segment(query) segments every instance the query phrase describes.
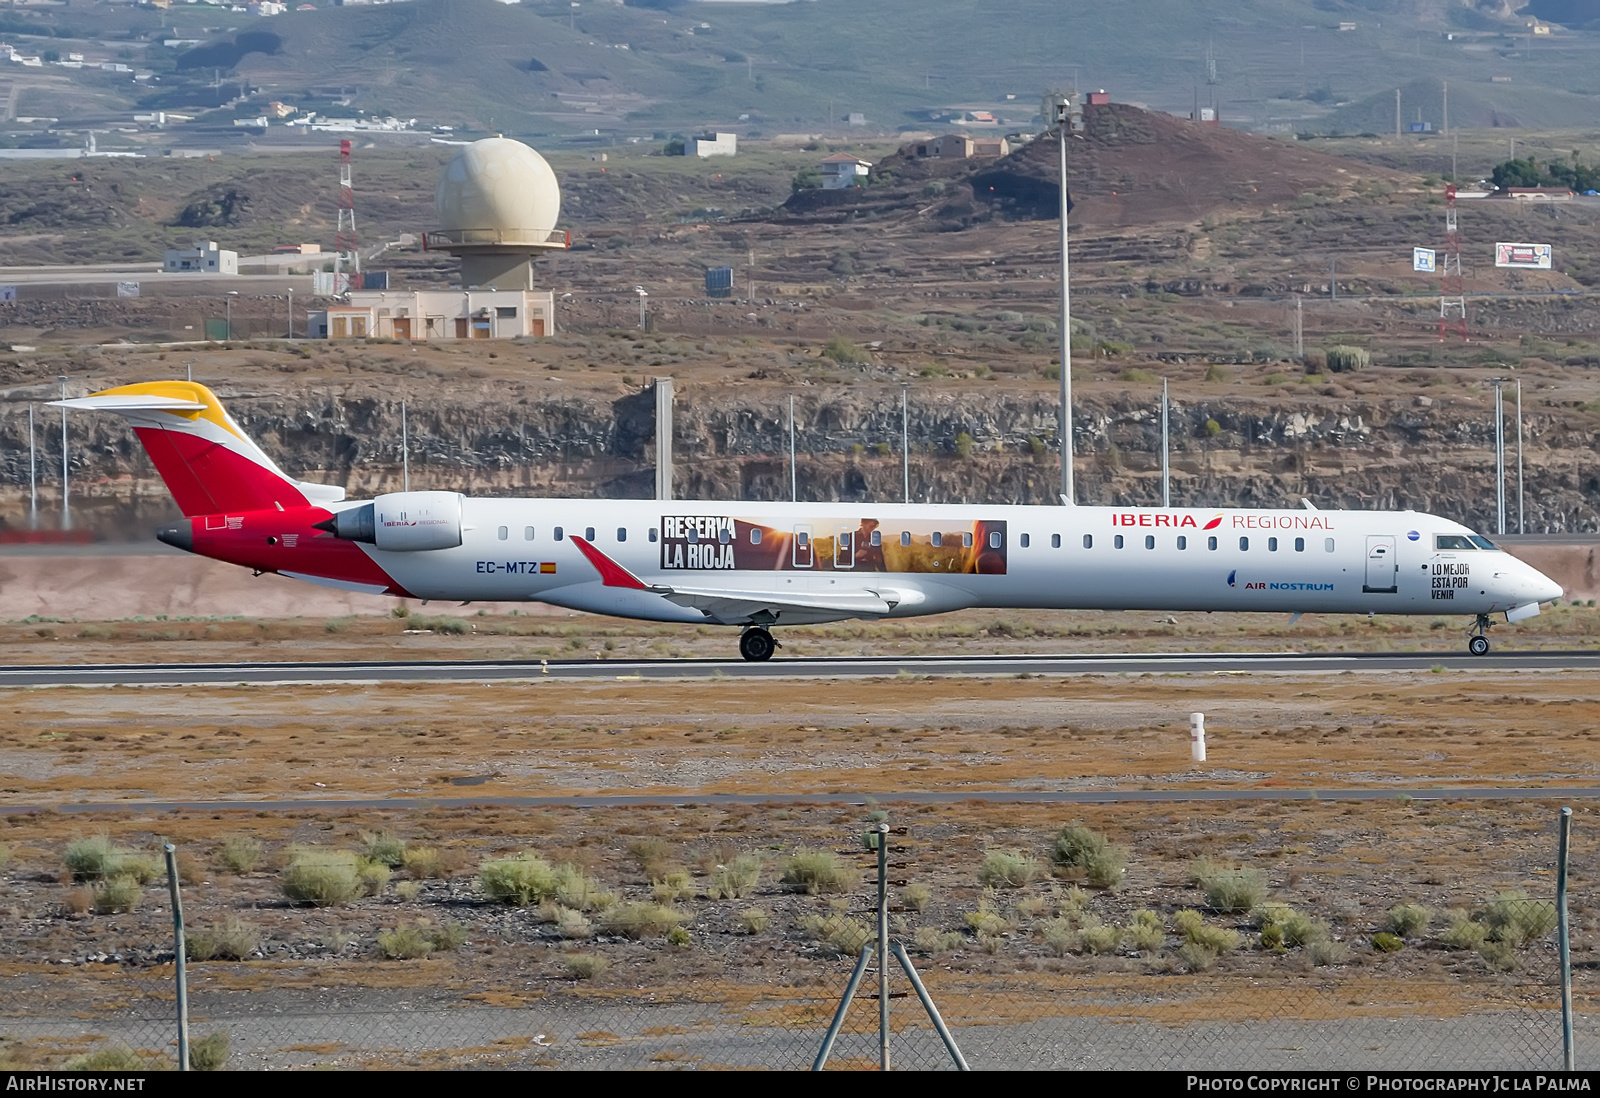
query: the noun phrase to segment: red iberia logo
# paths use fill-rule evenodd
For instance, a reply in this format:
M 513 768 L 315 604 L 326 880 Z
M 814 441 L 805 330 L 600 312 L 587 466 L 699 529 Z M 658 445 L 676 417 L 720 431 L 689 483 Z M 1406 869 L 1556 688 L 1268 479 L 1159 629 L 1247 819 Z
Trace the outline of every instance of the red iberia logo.
M 1198 528 L 1199 524 L 1193 515 L 1159 511 L 1157 512 L 1115 512 L 1112 516 L 1112 525 L 1128 527 L 1155 527 Z M 1208 530 L 1216 528 L 1222 521 L 1223 516 L 1220 512 L 1206 523 L 1202 529 Z

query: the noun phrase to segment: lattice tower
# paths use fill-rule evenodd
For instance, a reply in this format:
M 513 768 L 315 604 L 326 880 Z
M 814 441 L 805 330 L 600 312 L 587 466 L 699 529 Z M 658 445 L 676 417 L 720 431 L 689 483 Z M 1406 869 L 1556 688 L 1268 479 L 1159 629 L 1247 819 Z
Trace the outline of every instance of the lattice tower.
M 338 276 L 343 270 L 347 253 L 350 267 L 349 289 L 361 289 L 361 271 L 355 220 L 351 160 L 351 141 L 340 140 L 340 177 L 338 203 L 338 218 L 335 248 L 335 282 L 340 282 Z

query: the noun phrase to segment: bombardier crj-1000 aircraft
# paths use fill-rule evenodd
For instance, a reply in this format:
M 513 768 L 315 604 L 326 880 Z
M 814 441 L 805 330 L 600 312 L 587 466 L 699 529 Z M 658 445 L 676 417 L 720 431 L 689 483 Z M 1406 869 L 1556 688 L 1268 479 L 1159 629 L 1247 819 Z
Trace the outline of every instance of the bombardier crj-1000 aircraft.
M 424 599 L 543 602 L 564 608 L 637 619 L 741 627 L 740 651 L 746 660 L 767 660 L 775 649 L 773 626 L 914 617 L 975 607 L 1002 608 L 1474 615 L 1469 649 L 1482 655 L 1492 612 L 1517 622 L 1563 594 L 1561 586 L 1456 522 L 1410 511 L 1280 510 L 474 498 L 443 490 L 388 493 L 368 502 L 346 500 L 343 489 L 291 479 L 249 439 L 205 386 L 170 380 L 124 386 L 59 404 L 126 416 L 187 519 L 157 533 L 161 541 L 200 555 L 335 588 Z

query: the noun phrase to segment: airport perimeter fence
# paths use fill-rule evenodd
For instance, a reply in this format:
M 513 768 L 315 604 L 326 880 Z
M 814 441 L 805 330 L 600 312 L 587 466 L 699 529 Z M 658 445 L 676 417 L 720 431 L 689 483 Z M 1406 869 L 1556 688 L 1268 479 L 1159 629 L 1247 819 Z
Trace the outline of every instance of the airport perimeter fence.
M 1581 918 L 1573 937 L 1571 1036 L 1564 1034 L 1557 897 L 1453 890 L 1430 910 L 1322 917 L 1270 904 L 1232 912 L 1141 903 L 1046 881 L 991 891 L 978 903 L 936 917 L 895 883 L 885 889 L 889 938 L 901 945 L 967 1066 L 985 1068 L 1184 1069 L 1561 1070 L 1569 1053 L 1580 1069 L 1600 1065 L 1600 989 L 1591 923 Z M 447 951 L 427 960 L 380 961 L 370 941 L 300 942 L 292 929 L 269 930 L 282 912 L 250 911 L 276 942 L 243 961 L 188 961 L 187 1004 L 192 1063 L 242 1069 L 334 1067 L 811 1068 L 855 972 L 861 979 L 826 1060 L 828 1068 L 875 1068 L 886 1050 L 891 1067 L 949 1069 L 956 1061 L 891 945 L 887 1029 L 880 1031 L 874 882 L 869 856 L 862 885 L 848 897 L 797 897 L 804 913 L 736 933 L 715 933 L 703 899 L 684 936 L 643 942 L 615 937 L 512 939 L 511 925 L 548 924 L 548 917 L 526 909 L 474 927 L 461 950 L 491 954 L 470 973 Z M 122 945 L 115 955 L 51 956 L 62 937 L 50 920 L 27 920 L 18 930 L 21 946 L 40 960 L 10 964 L 0 1018 L 0 1067 L 175 1067 L 177 1006 L 171 938 Z M 774 887 L 723 905 L 775 907 L 796 897 Z M 612 955 L 609 968 L 578 960 Z M 910 863 L 887 861 L 891 877 Z M 1394 881 L 1400 895 L 1417 882 Z

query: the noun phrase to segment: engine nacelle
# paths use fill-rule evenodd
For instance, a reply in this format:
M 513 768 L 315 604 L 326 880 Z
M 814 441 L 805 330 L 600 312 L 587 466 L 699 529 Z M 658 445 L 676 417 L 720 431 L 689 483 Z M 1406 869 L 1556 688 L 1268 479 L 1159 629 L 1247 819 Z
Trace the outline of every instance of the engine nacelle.
M 377 497 L 373 502 L 338 512 L 328 521 L 318 525 L 342 539 L 368 543 L 383 551 L 408 552 L 453 548 L 463 544 L 462 495 L 454 492 L 421 491 L 384 494 Z

